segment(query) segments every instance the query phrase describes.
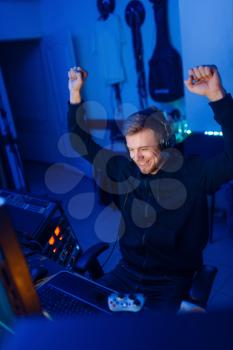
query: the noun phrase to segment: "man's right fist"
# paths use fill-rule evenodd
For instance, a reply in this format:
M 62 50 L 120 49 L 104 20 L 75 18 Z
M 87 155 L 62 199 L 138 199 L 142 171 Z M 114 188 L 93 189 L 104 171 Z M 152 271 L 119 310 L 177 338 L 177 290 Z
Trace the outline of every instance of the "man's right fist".
M 80 67 L 74 67 L 70 69 L 68 73 L 69 83 L 69 89 L 71 93 L 74 92 L 80 92 L 84 82 L 88 75 L 88 73 Z
M 68 86 L 70 93 L 70 103 L 76 104 L 74 103 L 80 103 L 81 101 L 80 91 L 84 83 L 84 82 L 88 75 L 88 73 L 80 67 L 74 67 L 70 69 L 68 73 L 69 83 L 68 81 Z

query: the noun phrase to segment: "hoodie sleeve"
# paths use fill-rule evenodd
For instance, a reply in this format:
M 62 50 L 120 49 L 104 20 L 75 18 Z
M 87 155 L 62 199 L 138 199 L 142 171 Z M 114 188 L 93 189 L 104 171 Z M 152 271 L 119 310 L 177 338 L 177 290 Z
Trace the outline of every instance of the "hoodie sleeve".
M 214 118 L 221 127 L 222 128 L 224 143 L 224 151 L 223 153 L 211 158 L 206 161 L 203 168 L 204 174 L 205 188 L 208 193 L 213 193 L 222 185 L 233 178 L 233 101 L 231 95 L 227 94 L 225 97 L 218 101 L 209 103 L 214 113 Z
M 69 104 L 68 115 L 68 129 L 70 133 L 70 140 L 72 148 L 80 155 L 93 165 L 94 170 L 96 179 L 101 178 L 101 182 L 104 178 L 104 188 L 110 189 L 117 186 L 125 180 L 125 170 L 129 164 L 129 157 L 125 154 L 120 153 L 120 154 L 104 148 L 102 147 L 94 141 L 88 129 L 86 121 L 84 117 L 85 114 L 84 105 L 85 104 L 81 103 L 75 105 Z M 117 188 L 114 192 L 118 192 Z

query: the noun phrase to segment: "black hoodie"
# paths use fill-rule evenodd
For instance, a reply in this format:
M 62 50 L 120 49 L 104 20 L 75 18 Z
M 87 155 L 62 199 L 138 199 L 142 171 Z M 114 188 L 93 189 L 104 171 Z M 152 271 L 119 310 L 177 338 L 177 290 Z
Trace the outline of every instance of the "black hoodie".
M 68 126 L 71 133 L 71 144 L 86 159 L 93 164 L 96 176 L 103 179 L 99 184 L 105 192 L 111 193 L 111 198 L 122 214 L 122 218 L 119 232 L 121 253 L 127 264 L 140 272 L 147 274 L 152 274 L 156 272 L 169 273 L 188 273 L 199 268 L 202 264 L 202 251 L 208 241 L 208 217 L 207 194 L 213 193 L 223 184 L 233 178 L 233 101 L 229 93 L 224 98 L 218 101 L 209 103 L 214 113 L 215 120 L 221 125 L 224 137 L 224 153 L 206 160 L 196 157 L 183 157 L 177 149 L 165 150 L 169 156 L 164 166 L 154 175 L 143 175 L 135 164 L 129 159 L 128 155 L 114 153 L 110 150 L 104 149 L 93 141 L 88 131 L 84 117 L 83 104 L 69 106 L 68 119 Z

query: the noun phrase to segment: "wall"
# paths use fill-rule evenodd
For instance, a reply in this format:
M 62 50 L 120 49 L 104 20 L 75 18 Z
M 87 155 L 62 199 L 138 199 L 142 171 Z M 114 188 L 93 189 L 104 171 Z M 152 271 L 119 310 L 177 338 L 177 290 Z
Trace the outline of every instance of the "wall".
M 10 0 L 6 1 L 2 0 L 0 2 L 0 40 L 28 39 L 37 38 L 41 36 L 41 24 L 40 1 L 38 0 L 27 0 L 22 1 Z
M 233 42 L 232 38 L 233 32 L 233 0 L 227 0 L 223 1 L 215 0 L 194 0 L 179 0 L 179 5 L 182 49 L 184 71 L 187 71 L 190 67 L 202 64 L 213 64 L 217 65 L 222 76 L 225 88 L 229 91 L 233 91 Z M 219 130 L 218 124 L 213 121 L 212 113 L 207 104 L 205 98 L 201 98 L 191 94 L 186 91 L 186 108 L 189 124 L 192 130 L 200 131 L 203 130 Z

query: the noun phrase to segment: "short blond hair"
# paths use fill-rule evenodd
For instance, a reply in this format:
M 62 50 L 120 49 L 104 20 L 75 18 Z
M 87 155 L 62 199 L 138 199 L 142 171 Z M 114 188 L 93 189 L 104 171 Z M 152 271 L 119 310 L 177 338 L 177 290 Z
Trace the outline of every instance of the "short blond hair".
M 136 134 L 137 133 L 144 129 L 152 129 L 155 133 L 155 134 L 159 136 L 160 141 L 159 141 L 161 148 L 169 147 L 174 144 L 174 136 L 170 125 L 165 116 L 164 112 L 160 110 L 153 106 L 146 109 L 137 112 L 129 116 L 124 123 L 124 128 L 123 130 L 124 136 Z

